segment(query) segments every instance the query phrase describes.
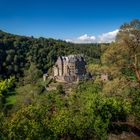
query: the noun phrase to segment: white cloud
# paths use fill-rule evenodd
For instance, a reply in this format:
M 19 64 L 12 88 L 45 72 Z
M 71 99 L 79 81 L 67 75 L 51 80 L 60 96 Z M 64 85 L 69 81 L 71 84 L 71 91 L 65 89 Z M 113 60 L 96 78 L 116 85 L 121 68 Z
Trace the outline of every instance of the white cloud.
M 96 37 L 92 35 L 92 36 L 85 34 L 81 36 L 76 38 L 77 39 L 66 39 L 67 42 L 80 43 L 95 43 L 96 41 Z
M 77 38 L 77 42 L 80 42 L 83 43 L 81 42 L 86 43 L 92 43 L 96 41 L 96 37 L 94 36 L 90 36 L 86 34 L 83 35 Z
M 64 41 L 69 42 L 73 42 L 73 40 L 71 39 L 67 39 Z
M 97 37 L 93 35 L 89 35 L 85 34 L 81 36 L 76 38 L 77 39 L 66 39 L 67 42 L 80 43 L 109 43 L 115 41 L 115 38 L 119 30 L 117 29 L 111 32 L 104 33 L 100 35 Z
M 105 33 L 104 33 L 100 35 L 99 35 L 98 39 L 99 38 L 98 42 L 101 43 L 109 43 L 115 41 L 116 36 L 119 30 L 117 29 L 111 32 Z

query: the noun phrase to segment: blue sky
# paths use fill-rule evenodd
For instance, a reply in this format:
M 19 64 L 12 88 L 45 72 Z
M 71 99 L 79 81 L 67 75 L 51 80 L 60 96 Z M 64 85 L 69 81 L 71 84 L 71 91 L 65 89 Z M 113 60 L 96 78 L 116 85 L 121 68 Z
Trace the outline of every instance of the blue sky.
M 93 42 L 95 41 L 94 37 L 98 39 L 103 36 L 111 38 L 111 35 L 116 33 L 119 26 L 125 22 L 129 22 L 133 19 L 140 19 L 140 0 L 0 0 L 0 29 L 8 32 L 21 35 L 25 35 L 39 37 L 41 36 L 46 37 L 50 37 L 60 39 L 69 39 L 76 42 L 78 40 L 80 41 L 85 39 L 90 42 L 91 38 Z M 107 36 L 109 31 L 109 36 Z

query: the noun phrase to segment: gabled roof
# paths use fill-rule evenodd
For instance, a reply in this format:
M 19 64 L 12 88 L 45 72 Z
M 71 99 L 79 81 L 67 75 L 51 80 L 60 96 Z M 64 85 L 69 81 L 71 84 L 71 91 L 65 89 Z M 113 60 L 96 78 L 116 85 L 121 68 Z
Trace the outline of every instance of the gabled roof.
M 73 55 L 63 56 L 59 56 L 58 59 L 60 59 L 64 61 L 70 62 L 83 61 L 84 61 L 84 60 L 83 56 L 79 54 L 80 55 Z

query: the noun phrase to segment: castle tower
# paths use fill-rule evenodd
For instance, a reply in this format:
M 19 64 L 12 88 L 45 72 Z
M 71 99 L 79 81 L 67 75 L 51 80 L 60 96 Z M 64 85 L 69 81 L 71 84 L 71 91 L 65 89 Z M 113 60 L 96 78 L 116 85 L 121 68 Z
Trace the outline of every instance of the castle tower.
M 67 56 L 62 56 L 58 57 L 58 58 L 55 64 L 54 69 L 54 77 L 56 77 L 56 80 L 66 82 L 72 82 L 76 81 L 75 82 L 79 79 L 80 81 L 80 79 L 84 79 L 85 73 L 86 75 L 86 71 L 85 64 L 86 64 L 82 56 L 78 55 L 71 55 Z
M 63 76 L 63 61 L 62 57 L 58 57 L 58 59 L 56 63 L 57 63 L 58 71 L 58 76 Z

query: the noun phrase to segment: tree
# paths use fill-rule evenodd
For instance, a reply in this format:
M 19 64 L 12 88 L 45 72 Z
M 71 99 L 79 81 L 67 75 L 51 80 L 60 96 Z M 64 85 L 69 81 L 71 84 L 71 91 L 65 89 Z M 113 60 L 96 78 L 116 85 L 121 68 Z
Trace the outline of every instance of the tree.
M 128 63 L 127 68 L 132 70 L 134 73 L 138 83 L 140 89 L 140 21 L 138 20 L 134 20 L 129 23 L 126 23 L 120 27 L 120 30 L 117 36 L 117 43 L 121 44 L 123 45 L 125 49 L 121 54 L 127 51 L 127 53 Z
M 35 64 L 31 63 L 30 67 L 29 68 L 29 69 L 24 72 L 25 74 L 24 80 L 24 84 L 35 84 L 39 78 L 43 75 L 42 71 L 37 68 Z
M 52 139 L 49 137 L 51 137 L 50 133 L 51 133 L 48 129 L 47 125 L 45 124 L 48 120 L 48 116 L 47 115 L 48 111 L 47 107 L 42 106 L 44 105 L 34 104 L 31 105 L 22 107 L 22 108 L 13 114 L 12 115 L 8 124 L 8 132 L 7 139 L 23 140 L 28 139 L 36 139 L 40 140 L 45 139 Z
M 0 82 L 0 108 L 3 108 L 3 106 L 5 102 L 6 97 L 9 90 L 14 86 L 15 78 L 13 77 L 8 78 L 10 79 L 6 79 Z
M 10 78 L 0 82 L 0 96 L 2 96 L 6 95 L 6 94 L 10 88 L 14 85 L 14 81 L 15 81 L 14 77 L 10 77 Z
M 130 113 L 133 117 L 132 121 L 137 120 L 137 122 L 139 122 L 139 113 L 140 107 L 139 109 L 140 97 L 139 91 L 140 89 L 140 21 L 138 20 L 134 20 L 129 23 L 126 23 L 121 26 L 118 34 L 116 38 L 116 42 L 109 45 L 107 49 L 105 51 L 102 57 L 102 64 L 108 67 L 111 71 L 111 72 L 113 79 L 105 84 L 103 88 L 103 92 L 107 94 L 109 96 L 118 96 L 129 101 L 131 103 L 132 107 L 131 111 Z M 137 127 L 139 123 L 136 123 Z

